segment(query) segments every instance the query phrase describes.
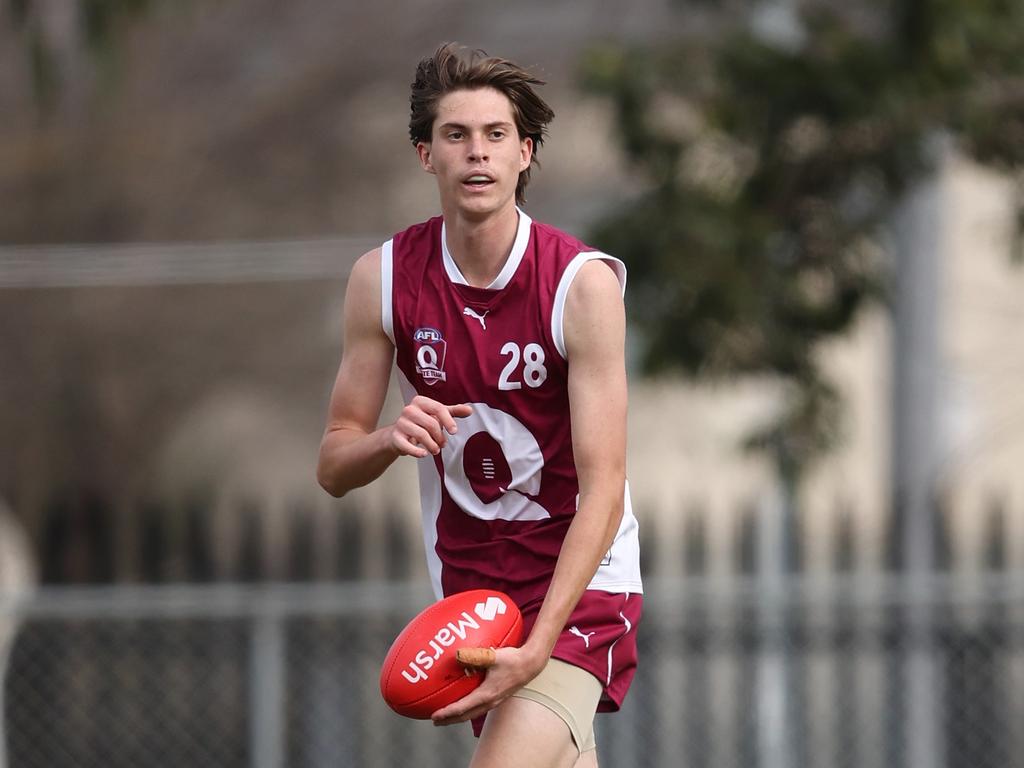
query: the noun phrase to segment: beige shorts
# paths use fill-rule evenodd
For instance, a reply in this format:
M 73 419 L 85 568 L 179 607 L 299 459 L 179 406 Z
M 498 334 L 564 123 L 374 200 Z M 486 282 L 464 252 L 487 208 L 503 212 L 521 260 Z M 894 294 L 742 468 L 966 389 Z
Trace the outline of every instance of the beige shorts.
M 591 673 L 552 657 L 538 676 L 525 686 L 516 692 L 513 696 L 537 702 L 551 710 L 566 723 L 581 754 L 586 751 L 596 749 L 593 726 L 595 716 L 602 692 L 602 685 Z

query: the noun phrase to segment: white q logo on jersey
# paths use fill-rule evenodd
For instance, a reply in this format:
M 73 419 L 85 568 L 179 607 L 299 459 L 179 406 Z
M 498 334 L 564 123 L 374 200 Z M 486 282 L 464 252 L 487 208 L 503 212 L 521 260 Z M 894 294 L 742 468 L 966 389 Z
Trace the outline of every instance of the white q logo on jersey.
M 466 513 L 483 520 L 531 521 L 551 518 L 550 512 L 527 496 L 539 494 L 544 458 L 536 439 L 528 429 L 512 415 L 481 403 L 470 403 L 474 413 L 459 420 L 459 431 L 454 435 L 448 436 L 442 455 L 444 466 L 444 484 L 453 501 Z M 487 433 L 497 442 L 507 462 L 511 477 L 506 487 L 500 489 L 500 496 L 492 501 L 483 501 L 466 478 L 465 458 L 466 447 L 471 438 L 481 433 Z M 485 458 L 482 473 L 487 477 L 492 477 L 494 470 Z
M 447 344 L 439 330 L 432 328 L 418 328 L 413 337 L 415 346 L 416 370 L 427 385 L 433 386 L 439 381 L 446 381 L 446 375 L 443 369 L 446 349 Z
M 426 369 L 431 369 L 436 370 L 438 367 L 438 358 L 437 353 L 431 346 L 421 346 L 417 353 L 417 360 L 419 367 Z

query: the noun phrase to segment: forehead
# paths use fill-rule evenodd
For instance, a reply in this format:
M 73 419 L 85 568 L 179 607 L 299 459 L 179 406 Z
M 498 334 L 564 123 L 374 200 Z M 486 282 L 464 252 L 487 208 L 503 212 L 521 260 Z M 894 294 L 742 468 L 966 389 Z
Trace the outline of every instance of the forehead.
M 466 89 L 453 91 L 446 94 L 438 101 L 435 125 L 441 125 L 450 122 L 465 126 L 486 125 L 503 122 L 515 124 L 514 116 L 511 102 L 505 94 L 490 86 L 470 90 Z

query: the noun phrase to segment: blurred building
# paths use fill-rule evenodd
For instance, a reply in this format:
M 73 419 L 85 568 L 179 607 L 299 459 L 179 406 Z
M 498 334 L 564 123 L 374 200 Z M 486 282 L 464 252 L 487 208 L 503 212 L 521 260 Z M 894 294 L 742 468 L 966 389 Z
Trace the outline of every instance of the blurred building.
M 523 61 L 551 81 L 546 93 L 558 113 L 530 192 L 530 214 L 580 234 L 635 183 L 614 145 L 607 109 L 575 92 L 575 68 L 584 47 L 602 40 L 633 41 L 707 32 L 714 14 L 668 2 L 565 4 L 520 3 L 505 10 L 446 0 L 410 15 L 388 2 L 371 10 L 319 0 L 209 3 L 195 0 L 133 23 L 117 53 L 123 65 L 112 81 L 99 69 L 63 3 L 38 3 L 64 80 L 48 113 L 36 110 L 20 33 L 0 22 L 0 151 L 0 241 L 16 244 L 0 251 L 0 491 L 34 541 L 45 581 L 391 577 L 423 574 L 413 467 L 405 461 L 379 482 L 336 503 L 315 487 L 313 470 L 324 410 L 338 356 L 344 279 L 355 257 L 396 230 L 436 212 L 432 180 L 418 169 L 406 137 L 406 86 L 414 61 L 444 39 L 458 39 Z M 939 179 L 941 348 L 939 370 L 942 470 L 937 491 L 947 563 L 1024 563 L 1024 403 L 1021 394 L 1024 269 L 1009 263 L 1010 190 L 1007 182 L 951 158 Z M 776 488 L 770 465 L 739 447 L 748 431 L 772 416 L 782 394 L 770 380 L 711 387 L 632 378 L 629 469 L 633 498 L 645 531 L 647 568 L 658 573 L 734 573 L 752 568 L 763 504 Z M 863 315 L 853 335 L 822 350 L 848 402 L 844 445 L 817 465 L 801 491 L 797 523 L 800 564 L 815 571 L 883 568 L 893 544 L 890 467 L 891 335 L 888 314 L 880 308 Z M 168 245 L 33 246 L 54 242 L 156 242 Z

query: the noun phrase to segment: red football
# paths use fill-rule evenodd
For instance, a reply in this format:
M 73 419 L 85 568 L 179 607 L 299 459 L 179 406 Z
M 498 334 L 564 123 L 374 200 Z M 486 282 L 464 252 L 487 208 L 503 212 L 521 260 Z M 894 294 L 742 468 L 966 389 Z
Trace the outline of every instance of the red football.
M 467 591 L 450 596 L 427 607 L 409 623 L 392 644 L 381 669 L 380 685 L 383 698 L 394 711 L 407 717 L 427 720 L 433 712 L 465 696 L 481 684 L 484 675 L 480 672 L 470 674 L 456 661 L 456 651 L 461 648 L 496 648 L 519 645 L 523 623 L 520 611 L 508 596 L 498 591 L 483 589 Z

